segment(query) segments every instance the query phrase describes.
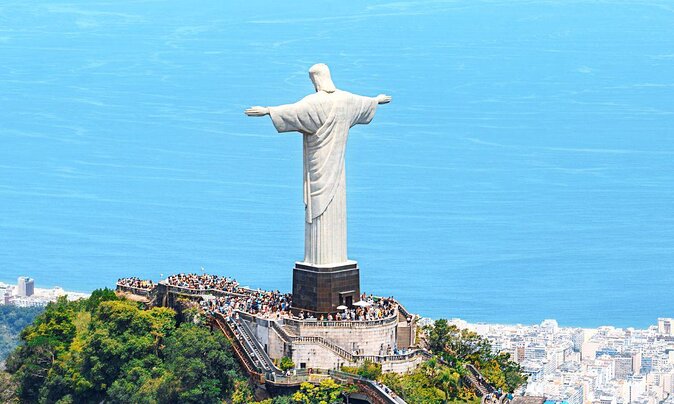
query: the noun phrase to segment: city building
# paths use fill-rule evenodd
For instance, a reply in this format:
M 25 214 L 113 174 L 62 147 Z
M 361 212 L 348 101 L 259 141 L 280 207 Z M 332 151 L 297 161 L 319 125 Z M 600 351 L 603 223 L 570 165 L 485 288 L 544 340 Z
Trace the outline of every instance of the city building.
M 16 296 L 21 297 L 27 297 L 26 283 L 32 279 L 23 276 L 19 276 L 17 282 Z
M 658 332 L 663 335 L 672 336 L 674 336 L 674 319 L 672 318 L 658 318 Z
M 45 306 L 50 302 L 55 302 L 60 296 L 67 296 L 68 300 L 75 300 L 88 297 L 90 294 L 77 292 L 65 291 L 61 287 L 48 288 L 50 289 L 35 288 L 35 279 L 25 276 L 18 277 L 16 286 L 3 283 L 0 282 L 0 304 L 9 305 L 14 305 L 20 307 L 36 307 Z
M 530 377 L 523 390 L 527 395 L 544 396 L 551 402 L 586 403 L 596 404 L 657 403 L 670 401 L 674 394 L 674 340 L 671 336 L 674 326 L 674 319 L 659 318 L 656 325 L 644 329 L 605 327 L 590 329 L 559 327 L 554 320 L 545 320 L 539 325 L 524 326 L 520 325 L 471 324 L 459 319 L 454 319 L 449 322 L 461 328 L 467 328 L 489 339 L 495 351 L 510 352 L 513 358 Z

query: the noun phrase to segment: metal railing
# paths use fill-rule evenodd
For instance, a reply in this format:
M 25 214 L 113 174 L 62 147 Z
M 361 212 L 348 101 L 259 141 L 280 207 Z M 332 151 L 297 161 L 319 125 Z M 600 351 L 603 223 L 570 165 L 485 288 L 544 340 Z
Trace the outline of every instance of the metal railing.
M 399 311 L 405 318 L 412 317 L 412 313 L 409 312 L 402 304 L 398 303 L 398 309 Z
M 298 338 L 296 336 L 292 335 L 289 334 L 284 328 L 280 326 L 274 321 L 270 321 L 271 328 L 275 330 L 279 335 L 284 342 L 289 343 L 293 342 L 295 338 Z
M 283 372 L 278 368 L 277 368 L 272 359 L 268 355 L 247 324 L 243 321 L 233 319 L 233 321 L 237 323 L 244 332 L 247 338 L 254 347 L 254 349 L 259 358 L 264 361 L 266 365 L 265 370 L 274 372 L 278 373 Z
M 298 327 L 316 327 L 349 328 L 367 328 L 375 326 L 379 326 L 397 323 L 397 310 L 394 314 L 388 317 L 376 320 L 350 320 L 330 321 L 308 320 L 306 319 L 302 320 L 294 318 L 284 318 L 284 323 Z
M 250 338 L 246 338 L 245 333 L 241 326 L 241 324 L 232 319 L 230 319 L 232 325 L 235 331 L 234 336 L 239 340 L 240 344 L 244 349 L 256 367 L 264 372 L 268 372 L 272 370 L 271 368 L 261 355 L 255 348 Z
M 224 318 L 212 317 L 213 320 L 221 331 L 231 343 L 233 349 L 240 362 L 244 367 L 250 376 L 257 379 L 264 378 L 263 373 L 261 373 L 259 369 L 250 356 L 249 353 L 244 350 L 240 340 L 236 336 L 235 332 L 229 323 Z
M 394 394 L 392 390 L 387 386 L 383 384 L 366 379 L 366 380 L 361 382 L 361 384 L 369 394 L 367 395 L 376 397 L 381 399 L 381 402 L 389 404 L 406 404 L 406 401 L 400 397 Z
M 431 355 L 427 351 L 419 349 L 417 349 L 404 354 L 384 355 L 353 355 L 359 361 L 363 361 L 368 360 L 377 363 L 397 362 L 402 361 L 408 361 L 416 357 L 422 357 L 425 359 L 430 359 Z
M 322 337 L 316 336 L 299 336 L 294 338 L 293 342 L 301 344 L 304 343 L 316 344 L 320 344 L 328 348 L 334 352 L 339 356 L 352 362 L 356 362 L 356 356 L 335 344 L 329 341 Z
M 258 289 L 253 289 L 246 287 L 240 286 L 236 286 L 236 290 L 240 291 L 241 293 L 229 291 L 221 289 L 211 288 L 192 288 L 183 286 L 173 285 L 170 284 L 165 280 L 159 282 L 164 285 L 170 289 L 174 288 L 179 289 L 184 293 L 191 293 L 186 291 L 190 291 L 196 294 L 202 294 L 205 292 L 213 294 L 221 294 L 239 296 L 249 296 L 258 293 L 268 293 L 269 291 Z
M 164 284 L 168 289 L 168 293 L 176 293 L 185 295 L 198 296 L 209 294 L 216 296 L 226 296 L 247 297 L 248 295 L 243 293 L 239 293 L 227 291 L 220 289 L 205 288 L 201 289 L 195 289 L 187 287 L 177 286 L 166 283 Z
M 490 384 L 486 380 L 480 372 L 471 364 L 469 363 L 464 366 L 469 372 L 466 376 L 470 383 L 484 396 L 491 393 L 495 392 L 495 388 Z

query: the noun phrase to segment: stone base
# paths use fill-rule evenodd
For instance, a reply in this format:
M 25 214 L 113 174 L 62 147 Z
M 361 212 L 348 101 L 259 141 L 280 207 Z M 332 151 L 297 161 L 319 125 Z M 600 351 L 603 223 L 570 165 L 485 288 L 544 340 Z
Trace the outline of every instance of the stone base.
M 324 266 L 310 264 L 303 262 L 296 262 L 293 272 L 293 310 L 298 311 L 302 310 L 313 313 L 317 316 L 321 314 L 334 313 L 338 311 L 336 307 L 340 305 L 350 306 L 359 300 L 360 295 L 359 272 L 357 261 L 348 261 L 340 264 Z

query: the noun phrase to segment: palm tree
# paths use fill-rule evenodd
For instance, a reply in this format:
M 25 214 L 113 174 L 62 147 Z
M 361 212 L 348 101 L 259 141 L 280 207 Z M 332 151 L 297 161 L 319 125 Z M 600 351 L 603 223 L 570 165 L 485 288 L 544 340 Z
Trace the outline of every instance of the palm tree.
M 437 375 L 434 381 L 445 394 L 445 402 L 449 401 L 450 397 L 454 398 L 454 397 L 458 396 L 458 393 L 460 382 L 461 375 L 454 369 L 448 368 L 443 368 Z
M 434 379 L 438 373 L 439 367 L 437 359 L 433 357 L 426 362 L 423 369 L 429 379 Z

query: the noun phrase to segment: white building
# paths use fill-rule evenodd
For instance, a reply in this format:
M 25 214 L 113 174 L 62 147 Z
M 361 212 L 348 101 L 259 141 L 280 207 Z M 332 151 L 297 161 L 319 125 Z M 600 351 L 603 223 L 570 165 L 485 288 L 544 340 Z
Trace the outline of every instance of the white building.
M 29 277 L 19 276 L 17 282 L 16 296 L 21 297 L 31 297 L 34 293 L 34 280 Z
M 658 318 L 658 333 L 663 335 L 670 336 L 674 336 L 674 319 L 672 318 Z

